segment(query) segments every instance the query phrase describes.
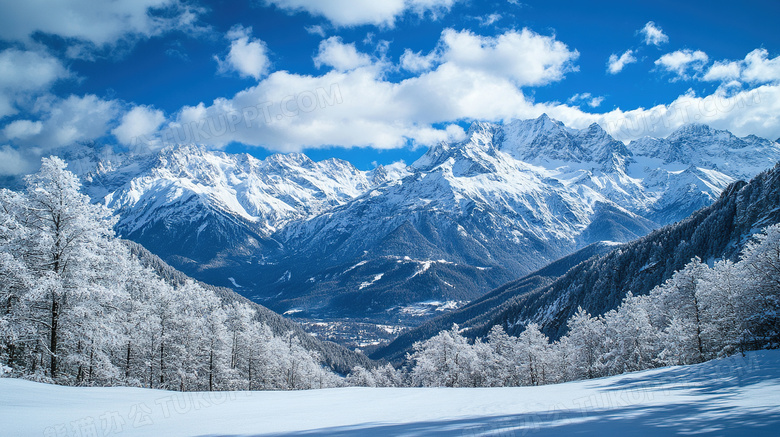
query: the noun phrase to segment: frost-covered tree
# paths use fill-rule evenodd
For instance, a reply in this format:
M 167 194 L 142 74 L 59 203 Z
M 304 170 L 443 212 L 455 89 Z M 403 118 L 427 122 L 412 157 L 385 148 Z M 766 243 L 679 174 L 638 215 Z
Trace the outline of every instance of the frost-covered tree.
M 496 325 L 490 331 L 484 343 L 480 343 L 477 352 L 480 357 L 482 372 L 484 372 L 484 385 L 492 387 L 511 386 L 517 386 L 521 384 L 520 377 L 520 360 L 518 356 L 519 351 L 517 338 L 509 336 L 505 331 L 501 325 Z
M 603 316 L 605 327 L 605 343 L 606 351 L 602 359 L 607 373 L 616 374 L 644 369 L 653 366 L 659 350 L 659 332 L 652 324 L 648 310 L 649 300 L 646 296 L 633 296 L 630 291 L 618 309 L 609 312 Z
M 31 346 L 36 340 L 35 327 L 30 325 L 26 310 L 22 304 L 22 298 L 25 293 L 32 285 L 32 277 L 21 255 L 27 239 L 25 226 L 18 221 L 23 204 L 23 200 L 19 194 L 3 189 L 0 193 L 0 361 L 8 364 L 8 368 L 13 369 L 19 365 L 24 366 L 25 356 L 31 352 Z
M 751 297 L 751 293 L 747 292 L 747 285 L 751 282 L 744 269 L 740 265 L 729 260 L 723 260 L 716 263 L 712 269 L 705 270 L 698 282 L 696 291 L 700 304 L 702 316 L 702 337 L 703 347 L 708 358 L 728 355 L 732 353 L 744 343 L 747 334 L 750 330 L 748 321 L 752 313 L 751 308 L 755 308 L 755 303 Z
M 77 325 L 66 322 L 74 320 L 83 312 L 98 310 L 90 302 L 94 300 L 107 301 L 112 297 L 103 295 L 111 293 L 106 287 L 110 281 L 112 267 L 111 258 L 116 254 L 117 244 L 112 240 L 115 220 L 105 207 L 91 204 L 88 197 L 79 192 L 80 184 L 76 176 L 66 170 L 66 164 L 57 157 L 43 159 L 40 171 L 26 178 L 27 186 L 22 207 L 17 209 L 17 221 L 23 223 L 26 229 L 21 255 L 27 268 L 36 278 L 34 286 L 27 290 L 23 298 L 30 309 L 30 321 L 46 329 L 45 338 L 41 338 L 39 346 L 48 358 L 48 374 L 55 379 L 60 369 L 61 346 L 59 341 L 75 341 L 79 334 L 71 330 Z
M 746 285 L 744 304 L 750 308 L 749 323 L 752 328 L 753 341 L 757 346 L 774 342 L 776 343 L 780 337 L 780 223 L 766 228 L 755 237 L 754 241 L 749 242 L 744 249 L 740 263 L 743 267 L 746 275 L 750 280 Z
M 412 385 L 434 387 L 440 386 L 449 387 L 473 386 L 473 373 L 478 362 L 478 356 L 465 337 L 460 334 L 458 327 L 455 323 L 450 330 L 444 331 L 424 342 L 415 344 L 415 352 L 408 358 L 415 363 L 411 375 Z
M 299 338 L 291 333 L 282 338 L 273 335 L 269 327 L 258 321 L 256 312 L 244 303 L 225 303 L 215 292 L 191 280 L 165 279 L 142 264 L 113 234 L 114 218 L 106 208 L 90 203 L 89 198 L 79 192 L 80 183 L 60 158 L 44 158 L 40 172 L 27 177 L 27 188 L 22 194 L 0 189 L 0 365 L 5 373 L 75 385 L 106 385 L 119 384 L 183 390 L 263 389 L 294 389 L 339 385 L 338 378 L 322 366 L 320 356 L 305 348 Z M 398 376 L 386 369 L 376 375 L 395 382 Z
M 578 308 L 577 312 L 568 321 L 569 330 L 566 341 L 571 351 L 570 359 L 573 374 L 577 379 L 586 378 L 594 378 L 603 375 L 603 361 L 605 326 L 603 320 L 593 317 L 585 310 Z
M 403 378 L 399 371 L 394 368 L 389 364 L 383 365 L 385 366 L 368 369 L 362 366 L 356 366 L 345 379 L 345 383 L 349 386 L 372 387 L 398 387 L 403 385 Z
M 520 366 L 521 380 L 523 385 L 542 385 L 548 383 L 548 367 L 550 359 L 549 346 L 549 339 L 539 330 L 539 326 L 535 323 L 530 323 L 518 338 L 517 349 L 518 347 L 517 355 L 520 361 Z
M 655 310 L 667 328 L 663 331 L 665 348 L 661 353 L 661 359 L 668 364 L 685 364 L 700 363 L 706 359 L 703 336 L 702 304 L 697 293 L 697 283 L 704 275 L 707 268 L 697 257 L 693 260 L 663 284 L 651 292 L 651 299 L 656 301 Z

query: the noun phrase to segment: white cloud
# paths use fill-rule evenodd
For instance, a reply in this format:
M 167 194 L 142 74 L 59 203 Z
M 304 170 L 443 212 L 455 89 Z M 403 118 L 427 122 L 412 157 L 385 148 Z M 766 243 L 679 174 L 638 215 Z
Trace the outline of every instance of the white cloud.
M 731 93 L 722 88 L 707 96 L 696 96 L 692 91 L 678 97 L 671 103 L 650 108 L 639 108 L 628 111 L 615 110 L 601 115 L 595 115 L 595 121 L 601 123 L 604 128 L 619 140 L 629 140 L 647 136 L 665 137 L 682 125 L 695 122 L 707 124 L 715 128 L 728 130 L 738 136 L 753 134 L 767 138 L 777 138 L 780 134 L 780 85 L 764 85 L 753 89 Z M 565 122 L 570 118 L 577 119 L 576 114 L 565 114 L 560 118 Z M 554 110 L 550 110 L 551 116 L 561 116 Z
M 314 25 L 310 26 L 306 26 L 305 28 L 306 32 L 313 35 L 317 35 L 324 38 L 326 34 L 324 27 L 320 25 Z
M 626 65 L 637 62 L 637 59 L 633 55 L 633 50 L 628 50 L 619 56 L 619 57 L 615 54 L 611 54 L 608 61 L 608 66 L 607 71 L 611 74 L 616 74 L 623 70 Z
M 579 54 L 553 38 L 526 30 L 507 32 L 494 38 L 479 36 L 467 31 L 444 30 L 435 51 L 436 67 L 397 83 L 387 80 L 381 68 L 347 68 L 363 63 L 364 58 L 357 56 L 361 63 L 329 61 L 339 66 L 319 76 L 300 75 L 282 71 L 274 72 L 254 86 L 238 93 L 231 98 L 220 98 L 208 105 L 202 104 L 182 108 L 168 129 L 163 129 L 163 142 L 198 142 L 220 147 L 235 141 L 250 145 L 264 146 L 277 151 L 291 151 L 332 145 L 395 148 L 410 143 L 429 144 L 462 136 L 462 130 L 452 125 L 463 119 L 496 120 L 534 115 L 534 107 L 524 96 L 521 87 L 543 85 L 562 79 L 567 72 L 575 70 L 573 62 Z
M 332 67 L 339 71 L 346 71 L 361 67 L 367 66 L 372 64 L 371 57 L 364 53 L 358 52 L 354 43 L 345 44 L 340 37 L 334 36 L 320 42 L 318 53 L 314 58 L 315 66 L 320 69 L 323 65 Z
M 421 52 L 413 52 L 406 48 L 400 59 L 400 67 L 412 73 L 417 73 L 430 70 L 438 60 L 438 56 L 435 51 L 423 56 Z
M 89 94 L 81 97 L 73 95 L 65 99 L 61 99 L 50 96 L 39 99 L 35 106 L 33 113 L 41 114 L 41 120 L 36 122 L 23 132 L 27 135 L 17 137 L 15 143 L 20 145 L 34 146 L 42 150 L 51 149 L 81 141 L 88 141 L 97 139 L 107 134 L 110 128 L 121 112 L 120 106 L 117 102 L 104 100 Z M 11 133 L 22 133 L 20 126 L 11 127 Z
M 754 84 L 769 83 L 780 81 L 780 56 L 770 59 L 768 50 L 761 48 L 754 50 L 747 54 L 743 60 L 735 61 L 716 61 L 702 78 L 704 81 L 714 81 L 728 83 L 732 82 L 737 83 L 742 82 Z
M 17 120 L 10 123 L 4 127 L 3 132 L 4 136 L 8 139 L 24 139 L 38 134 L 42 131 L 43 125 L 40 121 L 22 120 Z
M 216 56 L 214 57 L 218 64 L 218 70 L 223 73 L 231 71 L 237 72 L 241 77 L 251 77 L 258 80 L 268 72 L 271 64 L 268 55 L 268 50 L 266 44 L 259 39 L 251 38 L 252 28 L 250 27 L 246 28 L 239 25 L 234 27 L 226 34 L 226 38 L 231 41 L 229 52 L 224 60 Z
M 502 15 L 497 13 L 493 13 L 488 15 L 476 17 L 477 21 L 479 21 L 480 26 L 489 26 L 495 23 L 501 19 Z
M 699 50 L 695 51 L 685 49 L 665 54 L 655 61 L 655 65 L 675 75 L 677 79 L 690 79 L 688 72 L 692 69 L 696 72 L 700 72 L 709 59 L 705 52 Z
M 82 97 L 74 96 L 62 99 L 50 95 L 46 95 L 38 99 L 29 115 L 38 115 L 40 119 L 35 121 L 29 120 L 17 120 L 6 125 L 2 130 L 2 134 L 11 144 L 0 151 L 0 174 L 19 174 L 31 172 L 38 164 L 41 156 L 58 147 L 69 145 L 77 142 L 97 140 L 107 135 L 121 113 L 121 106 L 118 102 L 103 100 L 93 95 L 86 95 Z
M 572 104 L 579 104 L 579 102 L 587 104 L 590 107 L 595 108 L 601 105 L 605 98 L 602 96 L 594 96 L 590 93 L 586 92 L 587 93 L 577 93 L 567 100 L 567 103 Z
M 644 38 L 645 44 L 659 46 L 664 43 L 668 42 L 669 39 L 667 35 L 663 33 L 662 29 L 656 25 L 653 21 L 649 21 L 639 32 Z
M 0 39 L 28 42 L 34 33 L 41 32 L 88 43 L 98 47 L 112 45 L 122 40 L 159 35 L 173 29 L 193 29 L 200 11 L 181 0 L 117 0 L 96 2 L 91 0 L 27 0 L 12 2 L 4 2 L 3 12 L 0 16 Z
M 315 16 L 322 16 L 336 26 L 354 26 L 368 24 L 392 27 L 397 19 L 407 11 L 413 12 L 420 16 L 430 13 L 435 17 L 440 13 L 447 12 L 457 0 L 390 0 L 357 2 L 352 0 L 264 0 L 265 5 L 272 5 L 289 12 L 306 12 Z
M 739 62 L 724 62 L 718 61 L 712 65 L 702 79 L 706 81 L 729 81 L 739 79 L 742 69 Z
M 146 143 L 148 138 L 152 136 L 157 130 L 160 125 L 165 121 L 165 117 L 162 111 L 145 106 L 136 106 L 122 116 L 121 123 L 110 132 L 117 138 L 120 143 L 131 146 L 135 145 L 140 141 Z
M 26 174 L 34 171 L 34 165 L 29 158 L 25 156 L 18 150 L 8 145 L 0 146 L 0 175 L 15 175 Z
M 552 37 L 543 36 L 527 29 L 520 31 L 509 31 L 495 37 L 483 37 L 466 30 L 460 31 L 445 29 L 442 34 L 441 43 L 442 47 L 441 60 L 445 63 L 461 69 L 475 71 L 508 79 L 520 86 L 530 86 L 541 85 L 560 80 L 568 72 L 577 70 L 573 62 L 580 56 L 576 50 L 570 50 L 566 45 Z
M 598 97 L 593 97 L 588 103 L 589 107 L 595 108 L 601 105 L 606 97 L 600 96 L 596 96 Z
M 69 77 L 70 73 L 57 59 L 45 53 L 7 49 L 0 53 L 0 118 L 18 113 L 16 106 L 17 100 L 34 98 L 38 94 L 47 91 L 56 80 Z
M 747 55 L 745 59 L 745 67 L 742 73 L 742 79 L 748 82 L 762 83 L 780 81 L 780 56 L 770 59 L 768 57 L 769 55 L 766 49 L 761 48 L 754 50 Z

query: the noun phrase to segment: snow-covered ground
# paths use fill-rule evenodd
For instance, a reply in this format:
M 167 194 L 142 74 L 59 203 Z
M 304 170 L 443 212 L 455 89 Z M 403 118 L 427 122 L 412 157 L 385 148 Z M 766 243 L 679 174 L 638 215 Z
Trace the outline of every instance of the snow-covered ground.
M 693 366 L 665 368 L 594 380 L 539 387 L 484 389 L 407 389 L 349 388 L 286 392 L 183 393 L 131 388 L 77 388 L 54 386 L 13 379 L 0 379 L 0 436 L 235 436 L 330 435 L 353 436 L 490 435 L 510 436 L 609 435 L 632 436 L 659 435 L 692 435 L 777 436 L 780 431 L 780 351 L 762 351 Z

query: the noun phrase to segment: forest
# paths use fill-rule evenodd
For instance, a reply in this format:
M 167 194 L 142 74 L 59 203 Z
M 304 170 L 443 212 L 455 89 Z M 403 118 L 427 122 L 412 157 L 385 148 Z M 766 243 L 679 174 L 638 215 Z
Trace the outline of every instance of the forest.
M 568 319 L 566 334 L 551 342 L 536 323 L 529 322 L 515 326 L 496 325 L 485 337 L 471 340 L 455 325 L 428 340 L 417 342 L 401 368 L 378 362 L 354 367 L 346 376 L 334 373 L 298 334 L 274 332 L 247 302 L 221 300 L 215 290 L 190 280 L 166 281 L 114 234 L 115 216 L 80 192 L 80 182 L 59 157 L 44 158 L 40 172 L 27 177 L 25 191 L 0 190 L 0 375 L 68 385 L 89 386 L 122 385 L 187 391 L 301 389 L 341 386 L 496 387 L 547 384 L 606 376 L 670 365 L 693 364 L 750 350 L 777 347 L 780 336 L 780 225 L 767 226 L 746 243 L 737 261 L 694 259 L 646 295 L 627 294 L 617 308 L 599 316 L 580 309 Z
M 294 334 L 274 335 L 266 324 L 257 321 L 254 309 L 246 303 L 234 302 L 227 305 L 212 291 L 190 280 L 177 285 L 168 283 L 149 267 L 145 267 L 113 233 L 115 219 L 110 211 L 79 192 L 80 182 L 58 157 L 44 158 L 41 170 L 27 179 L 24 193 L 0 190 L 0 365 L 8 376 L 21 376 L 35 380 L 70 385 L 126 385 L 179 390 L 294 389 L 332 386 L 337 377 L 320 363 L 321 357 L 302 346 L 300 338 Z

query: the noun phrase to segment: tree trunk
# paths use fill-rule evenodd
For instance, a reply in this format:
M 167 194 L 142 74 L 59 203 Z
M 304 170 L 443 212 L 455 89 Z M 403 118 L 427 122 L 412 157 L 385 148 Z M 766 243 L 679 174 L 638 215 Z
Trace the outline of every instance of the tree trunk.
M 51 317 L 50 332 L 50 375 L 52 379 L 56 378 L 58 369 L 57 344 L 59 310 L 59 307 L 56 296 L 53 292 L 52 295 Z
M 164 342 L 161 342 L 160 347 L 160 387 L 162 388 L 164 384 Z
M 210 351 L 209 370 L 209 391 L 213 391 L 213 384 L 214 362 L 214 354 L 213 347 Z
M 131 343 L 129 340 L 127 345 L 126 360 L 126 367 L 125 376 L 126 380 L 128 380 L 130 376 L 130 370 L 131 350 Z

